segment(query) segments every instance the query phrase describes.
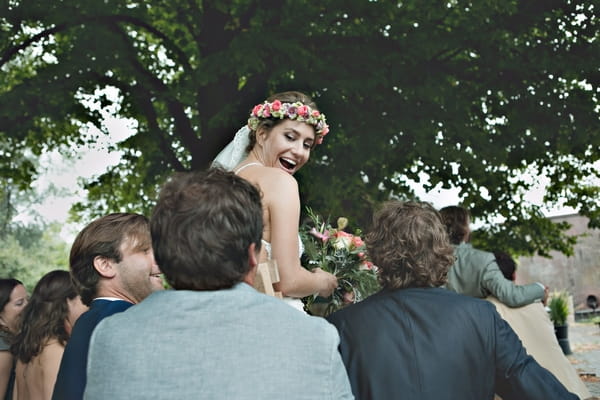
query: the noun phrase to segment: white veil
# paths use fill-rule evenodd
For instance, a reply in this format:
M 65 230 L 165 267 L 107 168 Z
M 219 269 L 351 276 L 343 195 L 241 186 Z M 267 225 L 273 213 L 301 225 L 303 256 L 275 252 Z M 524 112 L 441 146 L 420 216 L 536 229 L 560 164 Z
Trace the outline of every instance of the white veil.
M 230 171 L 243 160 L 248 156 L 247 147 L 250 141 L 249 137 L 250 129 L 245 125 L 237 131 L 234 138 L 217 156 L 213 161 L 211 165 L 213 167 L 220 167 Z

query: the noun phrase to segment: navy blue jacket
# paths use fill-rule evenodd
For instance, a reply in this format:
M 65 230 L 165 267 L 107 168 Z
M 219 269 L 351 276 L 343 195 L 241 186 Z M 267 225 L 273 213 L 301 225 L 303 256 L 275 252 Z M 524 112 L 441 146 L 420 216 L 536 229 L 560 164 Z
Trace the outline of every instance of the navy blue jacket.
M 77 319 L 64 351 L 52 397 L 53 400 L 82 400 L 86 382 L 86 373 L 87 359 L 90 341 L 93 331 L 100 321 L 105 318 L 116 313 L 124 311 L 134 304 L 121 300 L 111 300 L 97 299 L 92 301 L 90 309 L 84 313 Z
M 507 400 L 525 399 L 536 400 L 566 400 L 579 398 L 568 392 L 556 378 L 527 354 L 516 334 L 500 316 L 489 302 L 458 294 L 442 288 L 412 288 L 395 290 L 384 290 L 356 304 L 347 307 L 329 316 L 328 320 L 337 327 L 341 338 L 340 350 L 356 399 L 388 400 L 393 399 L 445 400 L 476 400 L 493 399 L 495 391 Z

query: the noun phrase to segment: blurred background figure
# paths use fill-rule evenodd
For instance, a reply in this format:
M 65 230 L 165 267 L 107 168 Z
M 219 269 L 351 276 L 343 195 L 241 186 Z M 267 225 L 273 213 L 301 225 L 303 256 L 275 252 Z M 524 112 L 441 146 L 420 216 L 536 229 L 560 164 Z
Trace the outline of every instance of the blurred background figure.
M 82 302 L 71 279 L 69 272 L 64 270 L 54 270 L 43 276 L 34 288 L 30 301 L 22 312 L 20 329 L 14 338 L 11 350 L 16 360 L 15 375 L 14 400 L 45 400 L 51 397 L 62 355 L 74 324 L 77 318 L 88 309 Z
M 520 307 L 540 300 L 545 304 L 548 294 L 548 287 L 538 282 L 526 285 L 517 285 L 505 279 L 497 264 L 493 254 L 475 248 L 469 243 L 471 234 L 470 223 L 470 214 L 467 209 L 457 206 L 448 206 L 441 209 L 440 213 L 451 243 L 454 248 L 455 262 L 448 272 L 447 288 L 457 293 L 478 298 L 484 298 L 491 295 L 510 307 Z
M 20 281 L 16 279 L 8 278 L 6 279 L 0 279 L 0 399 L 11 400 L 14 381 L 14 358 L 10 352 L 10 344 L 18 326 L 18 319 L 20 314 L 28 301 L 26 289 Z
M 553 325 L 543 304 L 539 302 L 516 308 L 511 308 L 500 302 L 497 298 L 491 296 L 486 299 L 496 306 L 497 311 L 506 322 L 510 325 L 521 340 L 528 354 L 532 356 L 540 365 L 552 372 L 559 381 L 571 392 L 575 393 L 582 399 L 590 398 L 591 394 L 569 361 L 565 356 L 556 338 Z M 516 261 L 507 253 L 500 250 L 493 253 L 500 269 L 507 280 L 514 281 L 516 277 Z M 504 396 L 507 399 L 513 398 Z

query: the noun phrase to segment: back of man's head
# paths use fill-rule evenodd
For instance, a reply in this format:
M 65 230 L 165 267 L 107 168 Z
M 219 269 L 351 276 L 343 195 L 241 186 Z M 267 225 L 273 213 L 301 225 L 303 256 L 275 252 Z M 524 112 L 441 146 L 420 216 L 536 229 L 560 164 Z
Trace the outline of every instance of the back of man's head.
M 506 279 L 513 281 L 515 280 L 516 263 L 512 257 L 508 253 L 501 251 L 494 251 L 494 255 L 496 260 L 496 262 L 500 269 Z
M 142 215 L 130 213 L 113 213 L 95 220 L 86 226 L 76 237 L 70 252 L 70 268 L 72 277 L 81 296 L 82 302 L 87 305 L 96 297 L 101 277 L 94 266 L 94 259 L 98 256 L 113 260 L 117 263 L 121 261 L 123 246 L 127 245 L 133 250 L 149 248 L 151 243 L 148 219 Z
M 457 245 L 464 241 L 468 238 L 469 230 L 469 224 L 470 216 L 467 209 L 457 206 L 447 206 L 440 210 L 442 221 L 448 233 L 450 242 L 453 244 Z
M 175 174 L 163 187 L 151 218 L 151 230 L 155 258 L 169 284 L 175 289 L 196 290 L 217 290 L 231 287 L 245 278 L 249 271 L 249 246 L 254 242 L 256 250 L 260 249 L 263 225 L 260 193 L 252 184 L 230 172 L 215 168 L 206 171 Z
M 454 261 L 453 250 L 449 243 L 447 234 L 442 223 L 438 212 L 428 203 L 391 201 L 387 203 L 375 214 L 372 227 L 366 237 L 367 250 L 374 263 L 379 269 L 379 280 L 383 286 L 392 289 L 412 287 L 438 287 L 446 282 L 448 270 Z

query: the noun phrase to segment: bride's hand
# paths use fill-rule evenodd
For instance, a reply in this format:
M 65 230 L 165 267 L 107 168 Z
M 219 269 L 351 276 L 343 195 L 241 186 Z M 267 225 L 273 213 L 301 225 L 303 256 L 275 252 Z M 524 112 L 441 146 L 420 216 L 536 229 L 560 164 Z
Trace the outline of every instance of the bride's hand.
M 332 293 L 338 286 L 337 278 L 332 274 L 328 272 L 324 271 L 320 268 L 316 268 L 311 271 L 319 276 L 320 283 L 318 293 L 319 296 L 324 297 L 329 297 Z

